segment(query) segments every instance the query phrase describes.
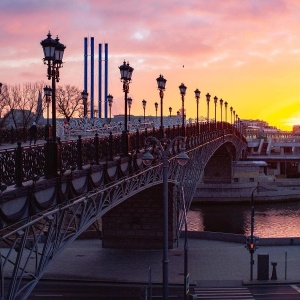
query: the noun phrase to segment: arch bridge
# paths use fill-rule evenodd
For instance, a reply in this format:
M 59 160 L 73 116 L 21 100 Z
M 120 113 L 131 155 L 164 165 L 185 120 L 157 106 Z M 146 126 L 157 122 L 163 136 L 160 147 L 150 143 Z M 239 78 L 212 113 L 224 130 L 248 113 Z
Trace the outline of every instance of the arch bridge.
M 134 174 L 117 181 L 102 188 L 97 188 L 84 195 L 39 213 L 21 222 L 6 227 L 1 230 L 1 255 L 0 259 L 1 285 L 1 299 L 26 299 L 47 269 L 60 253 L 82 233 L 98 220 L 102 219 L 103 247 L 121 247 L 120 240 L 126 240 L 126 244 L 132 247 L 155 248 L 162 248 L 162 211 L 161 207 L 163 174 L 161 161 L 148 168 L 142 166 L 140 158 L 140 170 Z M 205 135 L 196 135 L 188 140 L 186 152 L 190 159 L 183 168 L 178 165 L 175 158 L 176 151 L 170 154 L 169 163 L 168 181 L 169 187 L 169 244 L 172 248 L 179 235 L 184 220 L 185 210 L 189 210 L 197 185 L 200 181 L 214 183 L 231 182 L 235 161 L 243 158 L 247 145 L 245 139 L 235 130 L 222 130 Z

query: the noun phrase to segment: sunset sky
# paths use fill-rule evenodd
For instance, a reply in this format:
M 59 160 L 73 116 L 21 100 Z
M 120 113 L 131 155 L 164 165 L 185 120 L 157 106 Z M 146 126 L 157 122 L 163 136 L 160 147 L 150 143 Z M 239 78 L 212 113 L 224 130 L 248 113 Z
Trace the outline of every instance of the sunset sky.
M 61 85 L 71 84 L 83 89 L 83 53 L 84 37 L 95 37 L 95 86 L 97 90 L 97 51 L 99 43 L 108 43 L 109 51 L 109 91 L 114 97 L 112 114 L 124 114 L 124 96 L 118 68 L 126 59 L 134 69 L 129 95 L 133 98 L 131 113 L 135 115 L 143 115 L 142 100 L 147 100 L 146 114 L 155 115 L 154 103 L 159 101 L 156 79 L 161 73 L 167 80 L 164 102 L 164 114 L 168 115 L 169 105 L 175 113 L 181 106 L 181 98 L 178 86 L 183 82 L 187 87 L 185 105 L 187 117 L 196 117 L 196 104 L 194 91 L 197 87 L 201 91 L 200 104 L 200 115 L 207 117 L 205 94 L 209 93 L 228 102 L 234 108 L 241 119 L 262 119 L 281 129 L 291 129 L 293 124 L 300 124 L 300 0 L 294 0 L 151 0 L 130 0 L 124 1 L 105 0 L 1 0 L 0 5 L 1 42 L 0 53 L 0 82 L 11 85 L 44 80 L 48 84 L 41 43 L 50 29 L 54 39 L 58 35 L 61 43 L 65 44 L 64 65 L 60 72 Z M 213 101 L 211 101 L 210 116 L 214 114 Z M 218 106 L 217 120 L 220 115 Z

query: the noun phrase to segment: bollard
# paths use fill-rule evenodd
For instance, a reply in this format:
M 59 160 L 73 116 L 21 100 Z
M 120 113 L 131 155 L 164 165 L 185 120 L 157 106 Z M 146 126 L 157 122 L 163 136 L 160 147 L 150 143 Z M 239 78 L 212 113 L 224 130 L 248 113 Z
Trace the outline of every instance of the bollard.
M 277 262 L 271 262 L 272 268 L 272 273 L 271 280 L 277 280 L 277 275 L 276 270 Z

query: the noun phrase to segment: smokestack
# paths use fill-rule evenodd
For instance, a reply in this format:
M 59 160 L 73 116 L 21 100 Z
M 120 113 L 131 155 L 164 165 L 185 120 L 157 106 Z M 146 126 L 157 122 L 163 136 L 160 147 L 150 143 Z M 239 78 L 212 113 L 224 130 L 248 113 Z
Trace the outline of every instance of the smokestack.
M 99 53 L 98 70 L 98 104 L 99 114 L 99 118 L 102 118 L 102 44 L 99 44 Z
M 91 118 L 94 118 L 94 37 L 91 37 L 91 94 L 90 96 L 91 108 L 90 115 L 91 113 Z
M 87 93 L 88 89 L 88 80 L 87 76 L 88 70 L 88 56 L 87 52 L 88 46 L 88 40 L 86 36 L 84 39 L 84 89 Z
M 105 111 L 105 117 L 107 120 L 108 116 L 108 105 L 107 101 L 108 91 L 108 45 L 109 44 L 105 43 L 105 88 L 104 95 Z

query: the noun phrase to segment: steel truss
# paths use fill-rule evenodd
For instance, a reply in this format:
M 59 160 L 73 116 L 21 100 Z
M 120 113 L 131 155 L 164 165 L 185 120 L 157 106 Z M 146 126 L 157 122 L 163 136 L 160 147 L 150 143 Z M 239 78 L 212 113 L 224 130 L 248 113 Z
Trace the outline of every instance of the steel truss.
M 56 259 L 58 255 L 84 231 L 111 209 L 132 196 L 154 185 L 160 184 L 163 180 L 162 162 L 141 171 L 137 174 L 118 181 L 103 188 L 96 189 L 83 196 L 38 214 L 6 228 L 1 231 L 1 244 L 0 269 L 1 276 L 0 295 L 0 300 L 13 299 L 26 299 L 52 262 Z M 169 159 L 169 171 L 168 178 L 170 182 L 181 182 L 185 193 L 186 209 L 190 206 L 197 184 L 201 178 L 206 164 L 215 151 L 224 143 L 229 142 L 233 144 L 237 150 L 237 159 L 245 145 L 238 137 L 232 134 L 228 134 L 203 143 L 199 146 L 191 147 L 187 152 L 190 158 L 189 162 L 182 168 L 178 165 L 174 156 Z M 180 232 L 185 212 L 181 211 L 178 222 L 178 232 Z

